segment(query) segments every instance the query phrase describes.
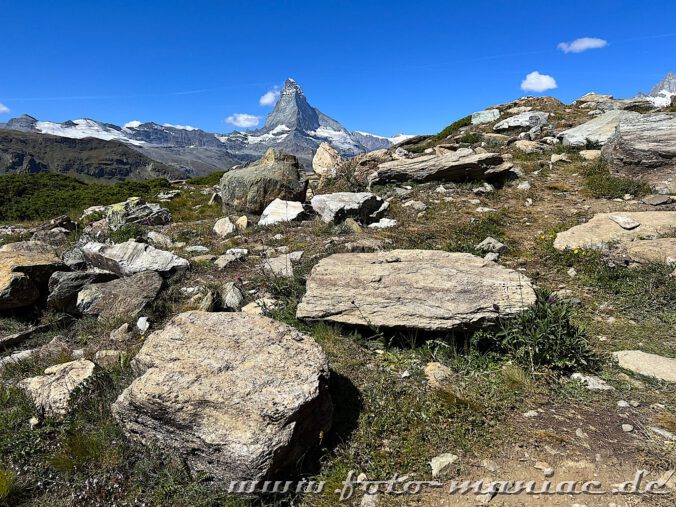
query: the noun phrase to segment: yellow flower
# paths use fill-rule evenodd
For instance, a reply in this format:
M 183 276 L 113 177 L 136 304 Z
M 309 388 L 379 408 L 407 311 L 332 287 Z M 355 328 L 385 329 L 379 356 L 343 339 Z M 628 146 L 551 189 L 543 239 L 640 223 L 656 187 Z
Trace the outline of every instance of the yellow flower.
M 573 253 L 576 254 L 580 253 L 579 252 L 579 251 L 578 249 L 574 249 Z

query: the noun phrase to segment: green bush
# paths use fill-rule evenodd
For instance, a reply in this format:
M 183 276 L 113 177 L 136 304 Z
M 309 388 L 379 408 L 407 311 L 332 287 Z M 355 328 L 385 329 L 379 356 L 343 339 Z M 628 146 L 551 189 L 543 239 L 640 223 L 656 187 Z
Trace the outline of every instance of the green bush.
M 170 187 L 169 181 L 160 178 L 143 181 L 124 181 L 113 184 L 97 183 L 87 183 L 72 177 L 53 173 L 39 173 L 37 174 L 15 174 L 0 176 L 0 221 L 21 221 L 49 219 L 62 214 L 77 213 L 90 206 L 111 204 L 125 200 L 135 195 L 147 199 L 153 198 L 162 190 Z
M 125 242 L 130 239 L 134 239 L 141 238 L 145 235 L 145 229 L 141 225 L 132 223 L 133 224 L 126 224 L 121 227 L 115 231 L 110 233 L 110 239 L 115 243 L 120 243 Z
M 432 141 L 441 141 L 454 134 L 460 130 L 461 128 L 469 126 L 471 123 L 471 114 L 454 122 L 445 128 L 435 136 L 432 139 Z
M 473 342 L 478 348 L 492 350 L 505 355 L 517 364 L 533 372 L 542 369 L 548 369 L 560 371 L 597 371 L 603 362 L 590 346 L 585 331 L 571 322 L 572 307 L 568 303 L 550 302 L 549 294 L 544 291 L 538 291 L 535 306 L 513 318 L 501 321 L 497 329 L 474 333 Z
M 585 186 L 592 196 L 599 198 L 620 198 L 627 194 L 638 196 L 649 194 L 651 190 L 650 186 L 643 182 L 634 179 L 622 177 L 612 176 L 606 162 L 602 160 L 598 160 L 590 166 L 584 172 L 584 176 L 586 177 Z

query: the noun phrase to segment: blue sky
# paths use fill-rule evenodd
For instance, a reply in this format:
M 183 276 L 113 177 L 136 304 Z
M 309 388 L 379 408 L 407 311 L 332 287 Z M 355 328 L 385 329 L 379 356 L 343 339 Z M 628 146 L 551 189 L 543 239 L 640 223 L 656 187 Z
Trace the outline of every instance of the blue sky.
M 303 88 L 311 103 L 349 128 L 382 134 L 435 132 L 465 114 L 529 94 L 519 87 L 532 71 L 554 78 L 558 88 L 544 91 L 568 103 L 589 90 L 625 97 L 649 89 L 669 71 L 676 71 L 676 3 L 661 1 L 537 1 L 469 1 L 225 0 L 63 1 L 0 0 L 0 70 L 0 122 L 25 112 L 43 120 L 61 121 L 85 116 L 120 125 L 132 120 L 189 125 L 216 132 L 227 132 L 235 128 L 224 120 L 237 113 L 264 118 L 272 107 L 259 104 L 259 99 L 291 75 Z M 605 47 L 566 53 L 556 46 L 586 37 L 607 41 Z M 535 84 L 550 81 L 535 75 Z

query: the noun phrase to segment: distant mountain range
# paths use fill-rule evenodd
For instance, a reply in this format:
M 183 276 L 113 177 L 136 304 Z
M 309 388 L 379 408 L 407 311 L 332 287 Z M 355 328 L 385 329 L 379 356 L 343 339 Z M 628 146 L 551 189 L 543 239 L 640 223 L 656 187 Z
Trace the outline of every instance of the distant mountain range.
M 676 95 L 676 75 L 670 71 L 659 83 L 657 83 L 647 95 L 639 93 L 638 97 L 647 99 L 655 105 L 661 107 L 670 105 L 672 96 Z
M 44 121 L 25 115 L 9 120 L 3 127 L 6 131 L 18 131 L 74 139 L 94 138 L 116 144 L 120 143 L 153 161 L 165 172 L 167 167 L 173 172 L 187 176 L 203 175 L 218 170 L 223 170 L 259 158 L 270 147 L 296 155 L 307 169 L 311 169 L 311 160 L 319 144 L 327 142 L 343 155 L 348 157 L 364 152 L 387 147 L 411 137 L 403 134 L 389 138 L 363 132 L 350 132 L 337 122 L 309 104 L 300 86 L 292 79 L 287 79 L 273 110 L 267 117 L 263 128 L 251 131 L 237 131 L 227 134 L 213 134 L 196 128 L 165 124 L 130 122 L 122 127 L 86 118 L 59 123 Z M 7 134 L 0 144 L 0 159 L 7 150 Z M 126 171 L 114 171 L 105 177 L 117 178 Z M 34 168 L 50 165 L 41 160 Z M 12 167 L 5 165 L 4 172 L 18 170 Z M 50 146 L 57 147 L 59 142 L 51 142 Z M 4 170 L 0 164 L 0 174 Z

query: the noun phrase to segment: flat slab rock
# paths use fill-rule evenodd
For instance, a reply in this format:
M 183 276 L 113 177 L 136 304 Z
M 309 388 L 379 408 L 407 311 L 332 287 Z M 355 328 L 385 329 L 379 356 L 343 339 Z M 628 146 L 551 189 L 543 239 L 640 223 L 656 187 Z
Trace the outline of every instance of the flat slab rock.
M 289 222 L 301 219 L 305 213 L 303 203 L 295 201 L 286 201 L 279 199 L 275 199 L 264 210 L 258 224 L 260 226 L 272 225 L 285 222 Z
M 639 239 L 652 239 L 676 230 L 676 211 L 649 211 L 647 212 L 625 212 L 597 214 L 588 222 L 573 227 L 564 232 L 558 233 L 554 242 L 554 247 L 559 250 L 571 249 L 583 249 L 608 250 L 612 244 L 622 243 Z M 629 220 L 641 224 L 633 228 L 627 230 L 611 218 L 624 217 L 621 221 Z
M 590 143 L 601 145 L 606 144 L 610 138 L 614 135 L 617 127 L 622 119 L 640 117 L 639 113 L 629 111 L 617 110 L 611 110 L 591 120 L 580 125 L 564 131 L 560 135 L 563 144 L 567 146 L 582 147 Z
M 112 407 L 112 412 L 129 436 L 147 444 L 154 444 L 172 455 L 183 457 L 192 470 L 203 472 L 222 481 L 241 480 L 258 480 L 292 466 L 312 447 L 330 427 L 333 407 L 328 390 L 328 363 L 322 350 L 313 339 L 284 324 L 265 317 L 240 313 L 214 313 L 191 311 L 176 316 L 161 330 L 151 334 L 131 364 L 141 375 L 119 397 Z
M 437 181 L 462 181 L 470 179 L 483 179 L 496 176 L 512 167 L 503 164 L 503 157 L 499 154 L 494 153 L 472 154 L 466 154 L 455 152 L 448 152 L 442 155 L 425 155 L 408 159 L 400 159 L 382 163 L 378 165 L 376 171 L 369 176 L 369 183 L 380 183 L 410 181 L 420 182 Z
M 138 273 L 128 277 L 101 283 L 94 283 L 87 286 L 77 294 L 76 307 L 79 312 L 85 315 L 94 315 L 100 318 L 129 317 L 135 317 L 150 303 L 156 299 L 161 289 L 163 281 L 160 275 L 152 271 Z
M 620 367 L 642 375 L 652 377 L 669 382 L 676 382 L 676 359 L 665 357 L 636 350 L 625 350 L 612 353 L 618 361 Z
M 629 260 L 642 264 L 655 263 L 676 264 L 676 238 L 660 238 L 652 240 L 645 240 L 633 241 L 624 245 L 624 253 Z
M 190 266 L 189 261 L 164 250 L 157 249 L 147 244 L 130 240 L 123 243 L 110 245 L 94 242 L 88 243 L 81 249 L 88 264 L 94 267 L 106 270 L 122 276 L 127 276 L 146 271 L 154 271 L 164 276 L 169 276 L 175 273 L 187 270 Z
M 12 309 L 27 306 L 38 300 L 42 292 L 46 292 L 47 284 L 51 275 L 56 271 L 68 269 L 54 253 L 34 253 L 27 251 L 6 249 L 0 252 L 0 310 Z
M 510 316 L 525 310 L 535 302 L 536 296 L 530 280 L 517 272 L 471 254 L 426 250 L 395 250 L 387 252 L 336 254 L 321 260 L 313 269 L 307 281 L 307 291 L 297 310 L 297 317 L 302 319 L 323 320 L 352 325 L 373 325 L 385 328 L 406 328 L 432 331 L 453 330 L 496 320 L 500 316 Z
M 389 204 L 379 197 L 369 192 L 336 192 L 338 193 L 323 194 L 317 195 L 312 198 L 311 203 L 312 208 L 320 217 L 323 222 L 328 223 L 338 223 L 342 222 L 348 218 L 353 218 L 365 223 L 376 221 L 381 218 L 389 206 Z

